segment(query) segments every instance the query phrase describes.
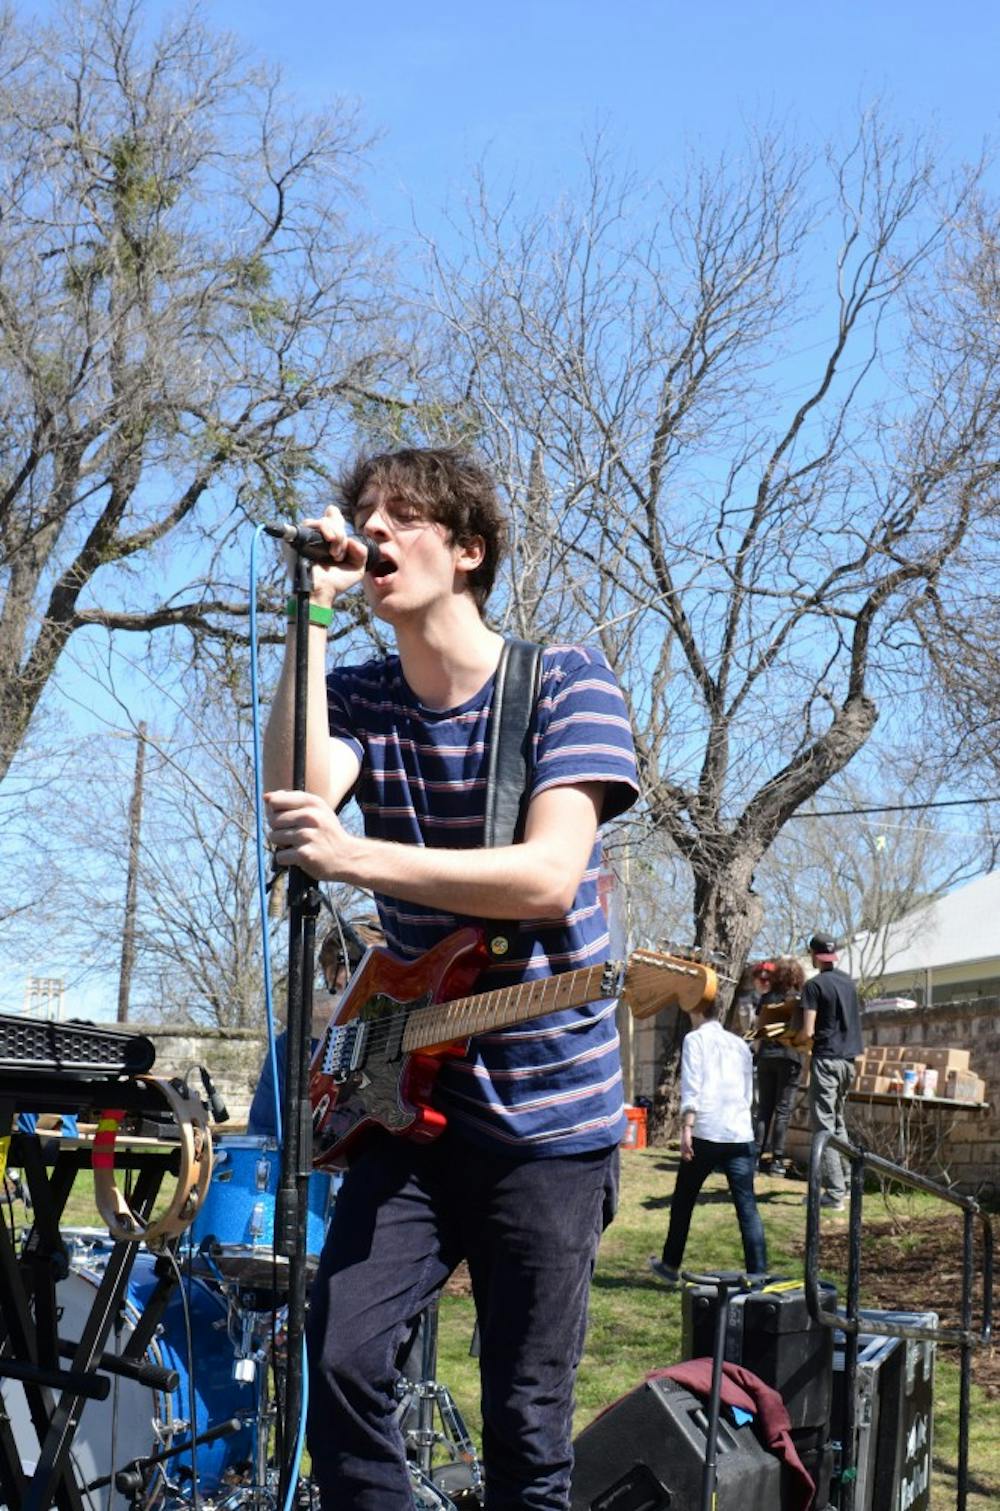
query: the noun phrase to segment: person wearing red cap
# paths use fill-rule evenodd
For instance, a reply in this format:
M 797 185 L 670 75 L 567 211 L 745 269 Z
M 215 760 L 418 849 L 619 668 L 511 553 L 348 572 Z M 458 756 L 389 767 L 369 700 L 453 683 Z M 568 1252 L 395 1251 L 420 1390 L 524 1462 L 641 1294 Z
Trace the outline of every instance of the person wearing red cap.
M 802 992 L 802 1030 L 796 1042 L 805 1045 L 812 1041 L 812 1059 L 809 1087 L 810 1124 L 814 1133 L 825 1129 L 843 1140 L 848 1136 L 843 1112 L 854 1075 L 854 1061 L 863 1051 L 860 1023 L 860 1001 L 853 981 L 847 973 L 836 968 L 838 955 L 836 942 L 829 934 L 817 933 L 810 938 L 808 949 L 818 974 L 805 983 Z M 822 1174 L 823 1192 L 820 1205 L 838 1211 L 844 1210 L 846 1191 L 845 1166 L 841 1155 L 828 1147 L 824 1154 Z
M 768 1145 L 770 1149 L 769 1173 L 773 1176 L 786 1175 L 785 1140 L 803 1063 L 799 1051 L 783 1037 L 769 1037 L 764 1029 L 762 1010 L 769 1005 L 794 1003 L 800 995 L 804 980 L 804 972 L 797 960 L 783 957 L 776 962 L 764 962 L 754 973 L 755 983 L 759 972 L 769 967 L 770 983 L 758 1006 L 756 1063 L 758 1096 L 755 1136 L 759 1164 L 763 1166 Z

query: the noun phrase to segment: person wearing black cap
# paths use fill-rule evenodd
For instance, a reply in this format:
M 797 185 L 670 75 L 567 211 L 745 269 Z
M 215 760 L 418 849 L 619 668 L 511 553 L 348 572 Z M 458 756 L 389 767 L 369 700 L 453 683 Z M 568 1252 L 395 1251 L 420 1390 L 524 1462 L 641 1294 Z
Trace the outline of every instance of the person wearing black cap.
M 829 934 L 817 933 L 811 937 L 808 947 L 817 975 L 806 982 L 802 990 L 802 1030 L 796 1042 L 805 1045 L 812 1041 L 812 1060 L 809 1085 L 810 1124 L 814 1133 L 826 1129 L 840 1139 L 847 1138 L 844 1109 L 854 1074 L 854 1060 L 863 1053 L 859 999 L 852 977 L 835 967 L 838 956 L 836 943 Z M 823 1159 L 821 1206 L 837 1211 L 844 1210 L 846 1193 L 845 1166 L 840 1155 L 828 1147 Z

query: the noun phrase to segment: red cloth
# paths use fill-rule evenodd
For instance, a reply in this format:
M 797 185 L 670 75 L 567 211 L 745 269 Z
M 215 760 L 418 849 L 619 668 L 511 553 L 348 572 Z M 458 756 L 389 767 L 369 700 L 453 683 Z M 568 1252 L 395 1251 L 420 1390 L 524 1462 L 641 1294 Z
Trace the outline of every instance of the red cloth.
M 790 1473 L 793 1500 L 787 1511 L 810 1511 L 815 1495 L 815 1484 L 802 1462 L 790 1435 L 790 1417 L 780 1394 L 747 1369 L 729 1362 L 722 1362 L 721 1402 L 753 1414 L 755 1434 L 765 1447 L 782 1458 Z M 701 1358 L 651 1372 L 646 1378 L 650 1380 L 664 1378 L 674 1381 L 701 1398 L 708 1399 L 711 1393 L 713 1362 L 711 1358 Z

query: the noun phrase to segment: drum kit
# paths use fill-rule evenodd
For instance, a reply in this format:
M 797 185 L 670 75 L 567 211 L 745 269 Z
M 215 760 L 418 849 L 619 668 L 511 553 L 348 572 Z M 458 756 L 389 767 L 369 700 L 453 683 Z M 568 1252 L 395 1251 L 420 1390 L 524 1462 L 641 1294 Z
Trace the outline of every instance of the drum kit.
M 273 1253 L 274 1219 L 281 1153 L 274 1140 L 250 1135 L 217 1137 L 212 1177 L 193 1223 L 179 1241 L 160 1252 L 140 1248 L 133 1259 L 126 1292 L 104 1355 L 124 1353 L 167 1264 L 177 1275 L 144 1358 L 163 1372 L 160 1387 L 113 1372 L 107 1399 L 86 1401 L 72 1444 L 73 1476 L 86 1511 L 279 1511 L 279 1474 L 273 1449 L 279 1433 L 286 1360 L 282 1341 L 288 1261 Z M 398 1412 L 417 1511 L 447 1511 L 482 1503 L 482 1478 L 475 1450 L 449 1391 L 435 1381 L 437 1307 L 423 1314 L 401 1366 Z M 68 1273 L 56 1285 L 60 1338 L 80 1338 L 114 1245 L 103 1228 L 62 1228 L 69 1259 Z M 309 1180 L 306 1262 L 315 1269 L 339 1178 L 317 1170 Z M 39 1450 L 23 1388 L 15 1379 L 4 1380 L 1 1399 L 25 1469 Z M 319 1507 L 318 1494 L 301 1479 L 291 1499 L 295 1509 Z

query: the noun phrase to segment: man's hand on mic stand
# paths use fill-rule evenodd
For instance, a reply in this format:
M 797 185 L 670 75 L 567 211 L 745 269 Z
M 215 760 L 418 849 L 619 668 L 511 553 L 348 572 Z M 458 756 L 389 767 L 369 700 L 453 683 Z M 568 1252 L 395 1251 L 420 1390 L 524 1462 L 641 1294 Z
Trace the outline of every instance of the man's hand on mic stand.
M 364 842 L 344 828 L 330 804 L 312 793 L 280 790 L 264 794 L 269 826 L 269 839 L 277 865 L 299 867 L 317 881 L 352 880 L 356 872 L 355 853 Z

